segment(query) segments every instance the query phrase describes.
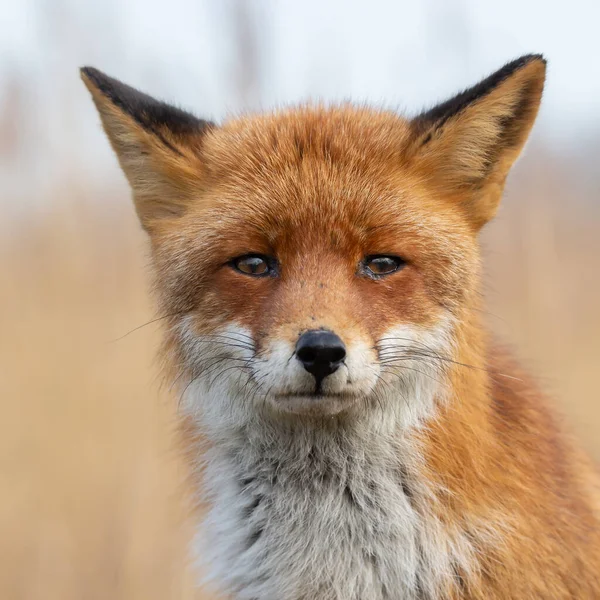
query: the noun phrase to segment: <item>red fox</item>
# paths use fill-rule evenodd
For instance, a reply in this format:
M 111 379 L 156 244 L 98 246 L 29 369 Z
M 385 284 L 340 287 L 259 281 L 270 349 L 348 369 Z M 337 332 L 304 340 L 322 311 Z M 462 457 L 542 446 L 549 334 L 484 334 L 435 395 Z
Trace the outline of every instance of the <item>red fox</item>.
M 350 104 L 334 106 L 306 105 L 264 115 L 243 116 L 218 125 L 156 100 L 88 66 L 81 71 L 131 188 L 138 216 L 150 239 L 159 310 L 166 325 L 162 352 L 170 379 L 180 386 L 180 407 L 197 496 L 203 503 L 196 548 L 217 591 L 237 600 L 291 600 L 600 599 L 600 481 L 591 460 L 567 437 L 541 394 L 509 356 L 495 348 L 481 321 L 479 230 L 495 215 L 508 171 L 521 151 L 539 110 L 547 63 L 541 55 L 527 55 L 509 63 L 473 87 L 413 118 Z

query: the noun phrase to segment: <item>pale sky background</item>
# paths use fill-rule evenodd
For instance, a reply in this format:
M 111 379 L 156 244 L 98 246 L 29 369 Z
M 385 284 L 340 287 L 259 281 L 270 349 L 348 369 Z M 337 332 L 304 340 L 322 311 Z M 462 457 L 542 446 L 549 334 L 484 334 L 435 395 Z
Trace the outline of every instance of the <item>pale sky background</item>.
M 265 108 L 312 98 L 367 101 L 412 113 L 469 85 L 523 53 L 543 52 L 549 60 L 548 82 L 544 102 L 534 136 L 556 153 L 574 153 L 584 142 L 600 149 L 600 1 L 505 0 L 495 3 L 482 0 L 370 0 L 366 1 L 332 0 L 101 0 L 0 0 L 0 126 L 17 141 L 0 155 L 0 182 L 6 195 L 25 194 L 25 187 L 42 194 L 76 171 L 99 181 L 115 176 L 115 161 L 101 133 L 98 120 L 76 69 L 88 63 L 156 96 L 193 110 L 199 116 L 218 119 L 244 108 Z M 256 40 L 256 47 L 240 44 L 245 35 Z

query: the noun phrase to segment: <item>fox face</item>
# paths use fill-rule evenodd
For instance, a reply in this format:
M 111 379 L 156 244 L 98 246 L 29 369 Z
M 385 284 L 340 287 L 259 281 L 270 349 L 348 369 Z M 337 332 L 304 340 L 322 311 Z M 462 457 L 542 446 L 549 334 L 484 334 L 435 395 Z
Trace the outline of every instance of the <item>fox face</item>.
M 338 418 L 355 420 L 380 410 L 409 424 L 425 418 L 444 397 L 444 369 L 455 360 L 454 347 L 477 310 L 479 267 L 478 231 L 496 212 L 507 172 L 521 150 L 536 115 L 543 87 L 545 63 L 539 56 L 526 56 L 508 65 L 470 90 L 410 120 L 389 112 L 345 105 L 340 107 L 304 106 L 269 115 L 238 118 L 219 126 L 158 102 L 88 67 L 81 71 L 133 190 L 137 213 L 150 235 L 160 309 L 167 322 L 165 352 L 183 388 L 197 391 L 189 397 L 208 397 L 201 410 L 221 420 Z
M 166 264 L 159 269 L 169 280 L 160 282 L 158 288 L 174 290 L 164 298 L 166 312 L 179 312 L 178 302 L 186 290 L 194 295 L 178 326 L 181 357 L 192 373 L 207 373 L 208 385 L 218 384 L 219 372 L 224 368 L 231 384 L 256 389 L 254 400 L 278 411 L 331 415 L 350 408 L 359 401 L 378 402 L 387 389 L 410 382 L 417 364 L 424 363 L 425 371 L 443 366 L 438 357 L 450 354 L 451 324 L 477 266 L 474 238 L 466 220 L 445 200 L 432 198 L 416 173 L 397 168 L 403 157 L 392 149 L 407 133 L 392 114 L 373 127 L 373 114 L 345 108 L 336 112 L 310 109 L 287 113 L 252 126 L 259 136 L 246 133 L 248 123 L 233 123 L 205 142 L 204 151 L 215 158 L 203 165 L 215 178 L 206 206 L 197 213 L 191 211 L 177 219 L 176 237 L 165 231 Z M 387 147 L 356 147 L 363 134 L 369 138 L 378 133 L 389 140 Z M 230 161 L 232 170 L 218 171 L 221 165 Z M 222 157 L 214 144 L 227 149 Z

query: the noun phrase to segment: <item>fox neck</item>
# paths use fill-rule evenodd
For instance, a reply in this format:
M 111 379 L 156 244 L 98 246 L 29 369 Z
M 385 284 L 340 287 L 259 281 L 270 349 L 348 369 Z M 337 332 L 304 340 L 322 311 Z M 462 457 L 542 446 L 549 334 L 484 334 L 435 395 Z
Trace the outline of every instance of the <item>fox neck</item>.
M 477 529 L 471 526 L 468 532 L 447 521 L 437 496 L 447 481 L 445 468 L 455 477 L 462 477 L 460 459 L 444 463 L 436 455 L 471 456 L 473 444 L 482 445 L 475 439 L 486 424 L 487 386 L 482 336 L 477 330 L 459 332 L 455 363 L 447 370 L 443 387 L 422 385 L 418 393 L 431 393 L 431 398 L 414 400 L 432 406 L 426 417 L 406 427 L 407 419 L 394 419 L 394 415 L 374 415 L 359 422 L 347 423 L 331 420 L 277 424 L 260 421 L 209 441 L 211 445 L 204 450 L 202 476 L 199 485 L 211 508 L 198 537 L 198 552 L 218 581 L 226 583 L 236 598 L 314 598 L 377 600 L 387 598 L 387 589 L 404 598 L 442 598 L 454 592 L 458 579 L 476 571 Z M 482 540 L 493 538 L 488 527 L 479 533 Z M 397 401 L 410 403 L 411 398 L 404 397 Z M 323 595 L 323 589 L 333 590 L 329 595 Z

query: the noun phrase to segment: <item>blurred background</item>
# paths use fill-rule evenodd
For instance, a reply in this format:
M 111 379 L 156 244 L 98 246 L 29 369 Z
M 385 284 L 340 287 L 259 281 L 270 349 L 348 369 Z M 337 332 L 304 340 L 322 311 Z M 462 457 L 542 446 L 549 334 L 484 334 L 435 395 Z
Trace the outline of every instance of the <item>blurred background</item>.
M 596 0 L 571 0 L 568 4 L 529 0 L 505 0 L 494 5 L 473 0 L 372 0 L 361 2 L 342 0 L 170 0 L 167 4 L 148 0 L 0 0 L 0 530 L 0 597 L 7 600 L 138 599 L 151 600 L 207 598 L 193 589 L 185 548 L 190 534 L 184 468 L 175 445 L 173 400 L 160 386 L 153 360 L 158 334 L 148 294 L 146 241 L 136 221 L 125 181 L 105 139 L 91 101 L 78 76 L 78 67 L 88 63 L 156 96 L 217 120 L 241 111 L 266 109 L 311 98 L 364 101 L 413 113 L 469 85 L 524 52 L 543 52 L 549 60 L 548 82 L 541 113 L 526 152 L 513 171 L 499 217 L 484 233 L 489 324 L 521 357 L 560 406 L 570 426 L 596 458 L 600 457 L 600 410 L 597 378 L 600 358 L 600 40 L 597 34 L 600 6 Z

